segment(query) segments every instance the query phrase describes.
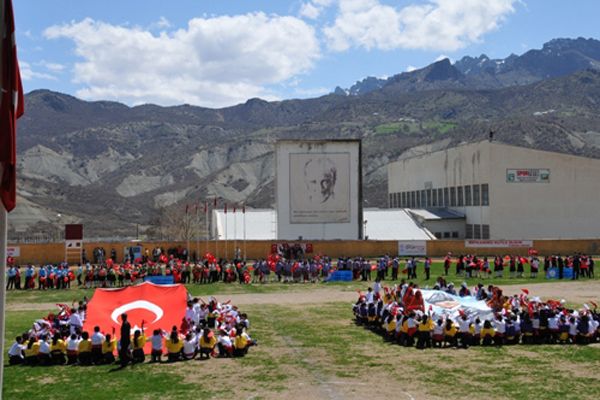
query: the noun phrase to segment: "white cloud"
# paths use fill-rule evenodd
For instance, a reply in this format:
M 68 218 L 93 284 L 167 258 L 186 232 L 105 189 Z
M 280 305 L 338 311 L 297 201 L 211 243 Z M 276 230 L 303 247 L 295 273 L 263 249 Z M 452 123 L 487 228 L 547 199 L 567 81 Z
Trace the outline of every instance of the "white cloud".
M 30 64 L 26 61 L 20 60 L 19 63 L 21 78 L 25 81 L 29 81 L 35 79 L 53 80 L 57 80 L 57 78 L 50 74 L 38 72 L 33 70 Z
M 215 107 L 231 105 L 253 97 L 274 98 L 268 87 L 288 80 L 311 69 L 320 54 L 319 44 L 313 28 L 300 19 L 293 17 L 255 13 L 243 15 L 199 18 L 190 19 L 187 28 L 156 34 L 139 27 L 124 27 L 87 19 L 69 24 L 49 27 L 43 34 L 49 39 L 68 38 L 74 42 L 76 53 L 83 60 L 74 65 L 74 82 L 84 85 L 76 94 L 87 99 L 112 99 L 133 104 L 152 102 L 165 105 L 186 103 Z
M 299 12 L 300 16 L 310 19 L 316 19 L 320 16 L 324 9 L 332 5 L 335 0 L 313 0 L 302 3 Z
M 322 10 L 316 6 L 312 3 L 304 3 L 301 7 L 299 12 L 300 16 L 305 17 L 310 19 L 314 19 L 318 18 Z
M 360 47 L 369 49 L 392 50 L 397 48 L 454 51 L 471 43 L 480 41 L 483 35 L 498 28 L 507 16 L 515 11 L 513 4 L 518 0 L 490 0 L 486 1 L 476 0 L 430 0 L 425 3 L 413 4 L 398 8 L 382 4 L 379 0 L 338 0 L 338 13 L 333 23 L 324 28 L 324 33 L 330 48 L 335 51 L 344 51 L 352 47 Z
M 55 73 L 62 72 L 65 68 L 66 67 L 62 64 L 50 62 L 43 60 L 35 64 L 41 66 L 50 71 Z
M 171 27 L 171 24 L 167 18 L 163 16 L 161 16 L 156 24 L 157 27 L 162 28 L 167 28 Z
M 330 89 L 323 87 L 317 87 L 315 88 L 297 88 L 293 91 L 299 96 L 304 97 L 312 97 L 321 96 L 330 93 L 331 91 Z

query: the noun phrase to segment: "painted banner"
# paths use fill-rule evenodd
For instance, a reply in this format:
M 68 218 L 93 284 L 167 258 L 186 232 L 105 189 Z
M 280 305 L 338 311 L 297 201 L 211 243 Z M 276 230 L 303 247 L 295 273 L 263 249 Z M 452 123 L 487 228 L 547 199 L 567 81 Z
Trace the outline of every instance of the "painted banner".
M 506 176 L 507 182 L 514 183 L 545 183 L 549 182 L 550 178 L 550 169 L 507 169 L 507 174 Z
M 350 153 L 290 153 L 289 158 L 289 172 L 290 223 L 294 224 L 315 223 L 349 223 L 351 215 L 350 188 Z
M 403 256 L 422 256 L 426 255 L 426 241 L 412 240 L 414 241 L 398 241 L 398 255 Z
M 437 290 L 420 290 L 423 296 L 425 311 L 431 308 L 434 318 L 445 316 L 457 321 L 461 313 L 465 314 L 470 318 L 475 319 L 477 316 L 482 321 L 493 318 L 493 313 L 491 309 L 485 301 L 479 300 L 472 296 L 468 296 L 462 297 L 451 295 L 445 292 Z
M 487 240 L 469 239 L 465 241 L 465 247 L 468 248 L 529 248 L 533 247 L 533 240 Z
M 131 335 L 133 336 L 135 330 L 142 329 L 142 324 L 144 320 L 144 333 L 149 338 L 155 328 L 170 331 L 173 326 L 179 327 L 185 315 L 187 300 L 187 291 L 184 285 L 179 284 L 166 286 L 145 282 L 139 285 L 116 289 L 96 289 L 92 298 L 88 304 L 87 315 L 83 329 L 91 334 L 95 326 L 99 326 L 102 332 L 112 334 L 113 328 L 116 336 L 120 340 L 121 314 L 126 313 L 132 328 Z M 152 347 L 149 340 L 144 350 L 146 354 L 150 353 Z
M 20 257 L 20 247 L 18 246 L 9 246 L 6 248 L 7 252 L 7 257 L 14 257 L 12 258 Z

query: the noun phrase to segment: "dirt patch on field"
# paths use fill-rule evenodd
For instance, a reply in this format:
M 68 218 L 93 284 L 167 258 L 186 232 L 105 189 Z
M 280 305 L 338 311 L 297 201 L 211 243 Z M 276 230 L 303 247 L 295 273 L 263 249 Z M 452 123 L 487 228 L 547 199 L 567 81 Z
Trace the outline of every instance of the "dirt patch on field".
M 283 305 L 306 304 L 319 304 L 335 302 L 356 302 L 357 294 L 353 291 L 348 291 L 341 287 L 320 287 L 318 288 L 308 288 L 304 291 L 265 293 L 234 294 L 217 296 L 219 301 L 231 300 L 233 304 L 242 306 L 247 305 L 276 304 Z M 579 304 L 588 303 L 592 300 L 598 302 L 600 295 L 600 281 L 567 281 L 563 282 L 510 285 L 500 285 L 506 294 L 521 293 L 521 288 L 527 288 L 532 296 L 538 296 L 542 298 L 564 299 L 571 303 Z M 56 308 L 56 303 L 34 303 L 25 302 L 21 303 L 11 303 L 6 306 L 7 311 L 48 311 Z

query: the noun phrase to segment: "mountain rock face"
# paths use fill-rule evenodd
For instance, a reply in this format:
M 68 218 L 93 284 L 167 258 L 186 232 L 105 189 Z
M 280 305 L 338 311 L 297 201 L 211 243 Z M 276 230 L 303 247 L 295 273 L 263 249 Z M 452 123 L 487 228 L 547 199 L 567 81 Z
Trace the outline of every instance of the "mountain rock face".
M 363 95 L 372 91 L 381 89 L 389 85 L 394 85 L 396 89 L 407 92 L 429 90 L 454 88 L 475 89 L 494 89 L 520 85 L 526 85 L 546 79 L 564 76 L 588 69 L 600 69 L 600 41 L 593 39 L 576 38 L 578 39 L 555 39 L 543 45 L 542 49 L 531 50 L 520 56 L 512 54 L 504 59 L 491 59 L 484 54 L 477 57 L 466 56 L 452 64 L 446 59 L 439 61 L 421 69 L 396 75 L 386 79 L 379 79 L 371 77 L 358 82 L 349 89 L 336 88 L 333 94 L 344 95 Z
M 219 197 L 221 204 L 246 204 L 250 207 L 270 207 L 274 205 L 274 143 L 280 139 L 360 138 L 363 142 L 363 191 L 365 207 L 387 206 L 387 163 L 401 156 L 485 138 L 490 129 L 495 130 L 497 140 L 518 145 L 596 157 L 600 155 L 600 80 L 598 41 L 577 40 L 552 40 L 541 49 L 505 59 L 503 64 L 485 57 L 463 59 L 455 64 L 442 60 L 420 70 L 391 77 L 380 88 L 349 95 L 332 94 L 315 99 L 268 102 L 258 99 L 224 109 L 210 109 L 185 105 L 173 107 L 146 105 L 132 107 L 112 102 L 86 102 L 64 94 L 39 89 L 26 95 L 26 113 L 18 125 L 19 200 L 17 208 L 9 217 L 10 237 L 15 238 L 37 231 L 56 232 L 64 222 L 84 222 L 87 237 L 133 236 L 138 226 L 142 232 L 156 232 L 156 222 L 166 209 L 185 210 L 187 204 L 193 205 Z M 380 84 L 378 78 L 367 79 L 374 88 Z

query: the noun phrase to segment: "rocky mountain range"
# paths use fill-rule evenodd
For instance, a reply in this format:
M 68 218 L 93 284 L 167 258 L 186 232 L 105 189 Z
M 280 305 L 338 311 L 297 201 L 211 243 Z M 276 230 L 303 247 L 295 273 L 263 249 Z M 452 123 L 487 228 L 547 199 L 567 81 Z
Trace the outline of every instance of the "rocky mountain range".
M 485 53 L 477 57 L 466 56 L 452 64 L 449 59 L 445 58 L 422 69 L 401 73 L 385 79 L 368 77 L 356 83 L 348 89 L 336 88 L 333 93 L 340 95 L 358 96 L 393 85 L 396 90 L 408 92 L 436 89 L 494 89 L 529 84 L 543 80 L 565 76 L 586 69 L 600 69 L 600 41 L 593 39 L 578 38 L 576 39 L 554 39 L 544 44 L 542 49 L 532 49 L 519 56 L 513 54 L 503 59 L 490 59 Z
M 406 152 L 413 153 L 484 138 L 493 129 L 498 140 L 512 144 L 597 157 L 600 151 L 600 42 L 592 39 L 558 39 L 545 44 L 543 48 L 501 60 L 465 57 L 453 64 L 444 59 L 423 69 L 393 76 L 380 85 L 375 78 L 363 81 L 364 86 L 312 99 L 268 102 L 256 98 L 232 107 L 213 109 L 185 105 L 170 107 L 147 105 L 132 107 L 113 102 L 87 102 L 68 95 L 44 90 L 36 90 L 26 95 L 26 112 L 18 125 L 19 197 L 17 209 L 9 216 L 9 234 L 13 240 L 32 236 L 35 232 L 55 233 L 64 222 L 84 222 L 87 237 L 134 236 L 137 228 L 149 237 L 158 237 L 161 216 L 169 210 L 184 210 L 187 205 L 219 197 L 221 203 L 236 204 L 246 203 L 250 207 L 271 207 L 274 202 L 274 143 L 280 139 L 362 138 L 363 142 L 364 207 L 387 206 L 387 163 Z

